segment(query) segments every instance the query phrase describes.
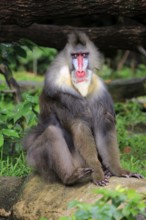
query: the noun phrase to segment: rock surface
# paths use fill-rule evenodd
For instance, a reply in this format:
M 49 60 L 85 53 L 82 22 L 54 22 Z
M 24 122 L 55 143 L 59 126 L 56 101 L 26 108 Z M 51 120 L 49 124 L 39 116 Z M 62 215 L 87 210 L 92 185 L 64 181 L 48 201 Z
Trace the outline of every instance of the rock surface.
M 24 178 L 20 177 L 0 177 L 0 219 L 2 219 L 2 215 L 6 220 L 7 216 L 9 218 L 12 214 L 11 210 L 12 210 L 13 205 L 16 203 L 19 196 L 20 190 L 24 181 Z
M 67 187 L 61 184 L 57 183 L 47 183 L 43 181 L 40 177 L 36 176 L 31 176 L 33 177 L 29 178 L 23 188 L 21 197 L 17 203 L 13 207 L 13 214 L 16 219 L 23 220 L 37 220 L 41 217 L 45 217 L 51 220 L 55 220 L 60 218 L 58 217 L 69 215 L 72 210 L 67 210 L 67 205 L 71 200 L 85 201 L 90 203 L 95 201 L 97 199 L 97 195 L 93 193 L 93 189 L 96 189 L 97 187 L 91 183 Z M 119 185 L 123 187 L 137 189 L 135 190 L 146 195 L 146 179 L 122 178 L 112 177 L 109 184 L 104 188 L 110 189 L 114 189 Z
M 9 177 L 5 176 L 7 177 L 0 177 L 0 208 L 8 209 L 9 210 L 16 201 L 19 194 L 18 192 L 22 185 L 24 181 L 24 178 L 20 177 Z M 9 199 L 9 205 L 7 202 Z

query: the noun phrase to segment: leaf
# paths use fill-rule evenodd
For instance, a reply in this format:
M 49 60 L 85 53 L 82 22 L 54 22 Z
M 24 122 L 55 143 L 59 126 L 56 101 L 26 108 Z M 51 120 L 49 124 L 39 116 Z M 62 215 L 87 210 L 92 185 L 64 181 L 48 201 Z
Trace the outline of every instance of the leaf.
M 14 123 L 19 119 L 23 117 L 26 117 L 27 113 L 31 111 L 32 110 L 31 103 L 25 103 L 27 104 L 21 103 L 20 104 L 17 108 L 16 115 L 15 113 L 14 119 Z
M 69 209 L 77 206 L 80 202 L 79 202 L 75 200 L 70 202 L 69 201 L 68 207 Z
M 0 134 L 0 147 L 3 146 L 4 140 L 3 134 Z
M 25 96 L 25 104 L 31 103 L 34 104 L 38 103 L 38 97 L 36 96 L 34 96 L 27 94 Z
M 23 45 L 27 47 L 31 50 L 33 50 L 34 46 L 35 46 L 37 45 L 33 42 L 27 39 L 20 39 L 19 41 L 21 45 Z
M 17 132 L 15 130 L 11 129 L 2 129 L 2 133 L 7 136 L 10 137 L 14 137 L 19 138 L 19 136 Z
M 17 55 L 19 55 L 21 57 L 26 58 L 27 55 L 26 52 L 21 46 L 16 45 L 15 44 L 14 49 Z

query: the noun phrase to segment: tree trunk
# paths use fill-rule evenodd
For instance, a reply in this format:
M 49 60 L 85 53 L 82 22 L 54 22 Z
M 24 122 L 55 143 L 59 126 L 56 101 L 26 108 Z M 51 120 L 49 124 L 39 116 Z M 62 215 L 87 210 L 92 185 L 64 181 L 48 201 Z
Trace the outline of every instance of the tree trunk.
M 46 23 L 46 21 L 54 21 L 54 20 L 58 21 L 62 18 L 67 18 L 66 23 L 69 18 L 81 17 L 82 16 L 89 17 L 92 15 L 119 15 L 132 17 L 146 14 L 146 1 L 142 0 L 128 0 L 130 1 L 122 0 L 115 0 L 93 1 L 89 0 L 83 1 L 85 0 L 72 1 L 48 0 L 50 1 L 44 0 L 40 1 L 30 0 L 15 0 L 11 1 L 9 0 L 0 1 L 0 24 L 17 24 L 21 26 L 27 26 L 35 22 L 40 23 Z

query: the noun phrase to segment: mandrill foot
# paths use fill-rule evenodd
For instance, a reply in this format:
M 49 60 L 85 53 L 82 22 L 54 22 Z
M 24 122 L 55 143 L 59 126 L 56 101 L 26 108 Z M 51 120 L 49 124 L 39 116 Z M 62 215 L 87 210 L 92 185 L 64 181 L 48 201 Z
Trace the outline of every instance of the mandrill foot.
M 123 177 L 127 178 L 134 177 L 139 179 L 144 178 L 142 175 L 134 173 L 131 173 L 127 174 L 122 174 L 122 178 Z

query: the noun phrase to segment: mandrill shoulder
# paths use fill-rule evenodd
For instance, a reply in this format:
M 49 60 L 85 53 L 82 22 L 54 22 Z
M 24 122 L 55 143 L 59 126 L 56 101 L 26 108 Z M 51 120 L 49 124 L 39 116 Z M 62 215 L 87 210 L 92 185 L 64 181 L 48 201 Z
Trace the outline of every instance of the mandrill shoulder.
M 104 114 L 106 116 L 104 117 L 110 117 L 112 122 L 115 123 L 115 114 L 113 101 L 111 96 L 107 89 L 105 84 L 104 83 L 97 75 L 93 74 L 93 75 L 89 89 L 89 91 L 87 99 L 92 110 L 94 116 L 96 117 Z

